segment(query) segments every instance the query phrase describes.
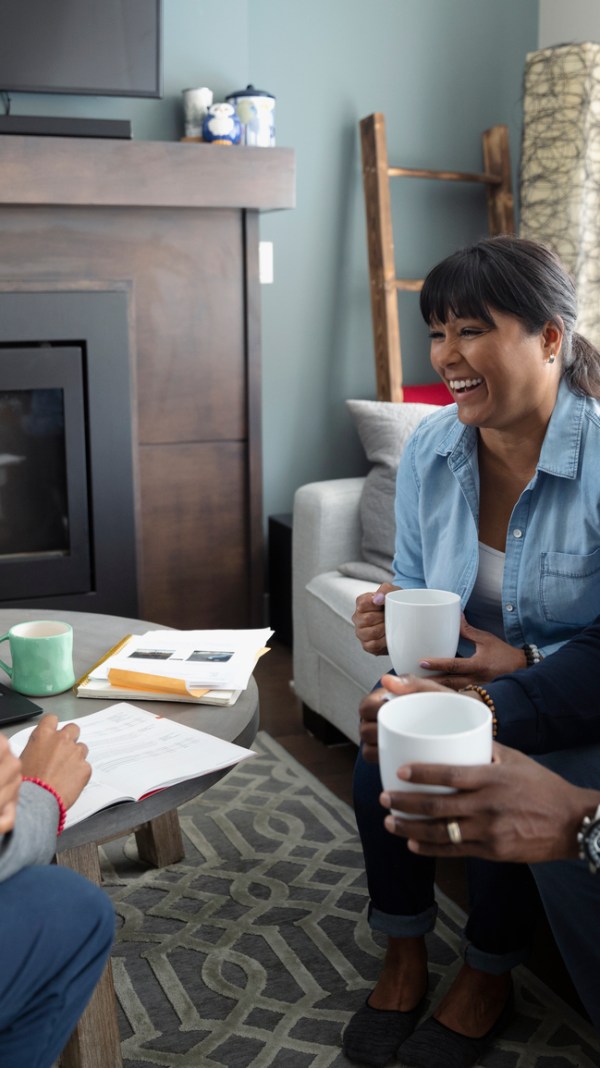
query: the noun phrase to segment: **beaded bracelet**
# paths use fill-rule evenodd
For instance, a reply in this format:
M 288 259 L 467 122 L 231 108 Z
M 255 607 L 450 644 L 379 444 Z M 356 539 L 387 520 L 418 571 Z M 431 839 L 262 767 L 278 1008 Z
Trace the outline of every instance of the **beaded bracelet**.
M 531 643 L 527 643 L 522 646 L 526 659 L 527 667 L 533 666 L 539 663 L 545 658 L 536 645 Z
M 59 818 L 57 832 L 57 838 L 61 834 L 64 828 L 67 815 L 67 811 L 62 799 L 56 790 L 50 785 L 44 781 L 36 777 L 25 776 L 22 781 L 32 782 L 52 794 L 56 800 L 59 808 Z
M 495 704 L 492 698 L 486 690 L 482 687 L 477 685 L 469 684 L 459 692 L 464 693 L 470 691 L 475 692 L 480 696 L 489 709 L 492 715 L 492 734 L 495 739 L 497 737 L 498 729 L 498 722 Z

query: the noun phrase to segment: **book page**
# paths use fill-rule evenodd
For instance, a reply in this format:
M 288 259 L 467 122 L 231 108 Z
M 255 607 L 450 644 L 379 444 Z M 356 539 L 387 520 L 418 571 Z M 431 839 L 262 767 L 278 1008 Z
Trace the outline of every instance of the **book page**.
M 83 820 L 97 812 L 119 802 L 136 800 L 134 798 L 119 791 L 97 780 L 92 776 L 79 798 L 74 803 L 68 811 L 65 823 L 65 827 L 71 826 Z
M 253 751 L 155 715 L 132 704 L 120 702 L 85 717 L 73 720 L 80 728 L 80 739 L 88 746 L 92 777 L 81 796 L 68 812 L 66 826 L 70 825 L 118 800 L 138 800 L 149 792 L 231 766 L 253 755 Z M 15 755 L 20 755 L 34 727 L 29 727 L 13 735 L 9 741 Z

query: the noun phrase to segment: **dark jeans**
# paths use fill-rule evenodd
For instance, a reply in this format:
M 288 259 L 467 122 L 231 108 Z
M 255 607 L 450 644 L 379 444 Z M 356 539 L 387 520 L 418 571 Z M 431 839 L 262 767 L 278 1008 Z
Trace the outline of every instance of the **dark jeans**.
M 532 870 L 555 939 L 571 978 L 596 1030 L 600 1033 L 600 942 L 597 935 L 600 922 L 600 873 L 592 874 L 585 862 L 575 860 L 532 865 Z M 541 763 L 574 784 L 600 791 L 600 745 L 556 752 L 535 758 Z
M 464 932 L 469 943 L 465 957 L 473 966 L 492 972 L 505 970 L 506 959 L 524 960 L 537 906 L 528 876 L 532 873 L 545 911 L 559 949 L 579 995 L 596 1030 L 600 1033 L 600 940 L 596 937 L 600 918 L 600 873 L 592 875 L 584 861 L 575 860 L 550 862 L 528 866 L 468 860 L 471 912 Z M 378 765 L 366 764 L 359 754 L 355 771 L 354 791 L 357 820 L 363 844 L 371 902 L 369 916 L 371 926 L 392 936 L 423 934 L 432 929 L 436 911 L 433 882 L 435 861 L 409 853 L 403 840 L 388 833 L 383 826 L 384 810 L 377 801 L 380 785 Z M 576 785 L 600 791 L 600 745 L 565 750 L 536 757 L 537 761 Z
M 437 909 L 434 890 L 435 859 L 412 854 L 407 848 L 405 840 L 387 832 L 383 825 L 385 811 L 377 800 L 382 789 L 378 764 L 367 764 L 359 752 L 354 773 L 354 806 L 364 854 L 370 899 L 369 922 L 372 927 L 393 937 L 421 936 L 434 928 Z M 470 904 L 469 916 L 464 935 L 467 943 L 465 957 L 470 966 L 499 975 L 525 960 L 529 953 L 533 928 L 540 909 L 539 895 L 528 866 L 470 859 L 466 861 Z
M 0 884 L 0 1065 L 5 1068 L 50 1068 L 67 1042 L 104 968 L 114 936 L 114 911 L 111 901 L 102 890 L 70 870 L 55 866 L 40 866 L 25 869 Z

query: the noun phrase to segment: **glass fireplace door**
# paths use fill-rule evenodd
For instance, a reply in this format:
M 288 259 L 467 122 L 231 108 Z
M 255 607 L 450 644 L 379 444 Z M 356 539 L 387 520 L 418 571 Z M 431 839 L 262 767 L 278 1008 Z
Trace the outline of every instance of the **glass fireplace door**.
M 92 587 L 87 461 L 85 366 L 83 347 L 74 344 L 59 345 L 42 344 L 30 347 L 0 347 L 0 585 L 4 598 L 22 598 L 89 591 Z

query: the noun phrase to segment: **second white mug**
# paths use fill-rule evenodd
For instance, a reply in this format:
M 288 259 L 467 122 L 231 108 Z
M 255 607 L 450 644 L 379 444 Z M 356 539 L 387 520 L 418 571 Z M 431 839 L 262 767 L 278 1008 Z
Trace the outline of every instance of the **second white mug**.
M 394 698 L 381 706 L 378 716 L 378 736 L 379 762 L 382 785 L 387 791 L 408 791 L 442 793 L 454 792 L 448 787 L 416 784 L 397 778 L 397 768 L 408 763 L 421 763 L 467 765 L 488 764 L 492 757 L 492 714 L 487 706 L 469 696 L 448 691 L 415 693 Z

